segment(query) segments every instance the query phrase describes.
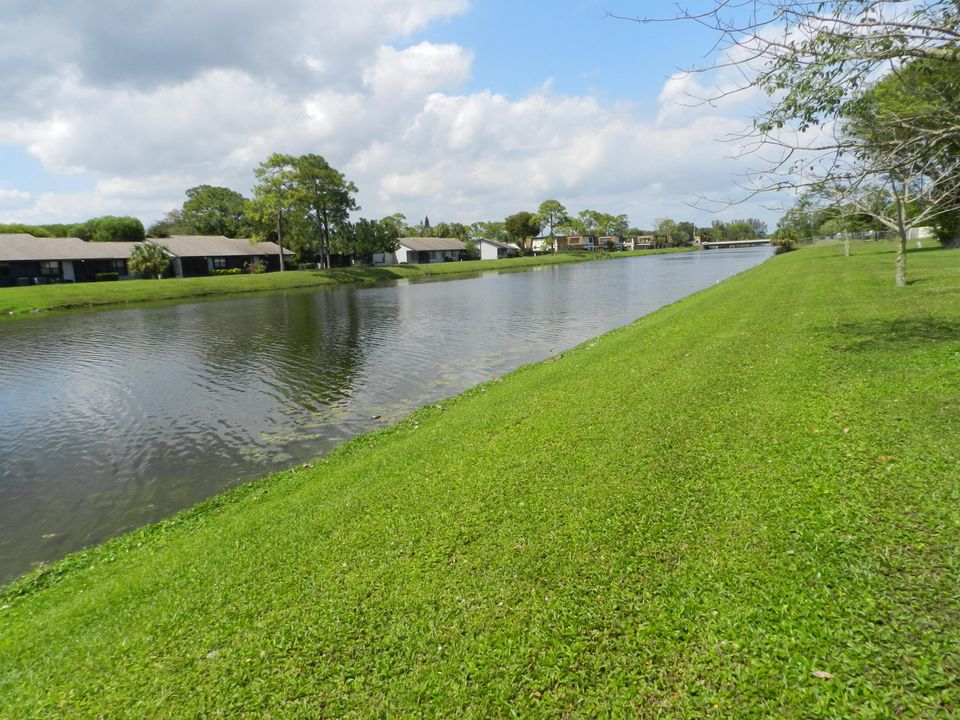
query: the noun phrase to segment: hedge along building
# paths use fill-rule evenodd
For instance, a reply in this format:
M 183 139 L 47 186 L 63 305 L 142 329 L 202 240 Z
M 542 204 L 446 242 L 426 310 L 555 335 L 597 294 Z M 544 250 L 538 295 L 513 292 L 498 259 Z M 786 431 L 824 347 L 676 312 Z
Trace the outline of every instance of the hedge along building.
M 0 234 L 0 286 L 92 281 L 105 274 L 112 279 L 115 272 L 118 278 L 130 277 L 128 262 L 132 249 L 138 244 L 133 242 L 88 242 L 78 238 L 40 238 L 27 234 Z
M 164 247 L 171 256 L 174 276 L 181 277 L 210 275 L 219 270 L 244 270 L 252 263 L 262 262 L 267 270 L 280 270 L 280 247 L 274 242 L 253 242 L 247 239 L 231 238 L 219 236 L 176 235 L 164 238 L 150 238 L 149 241 Z M 289 259 L 295 254 L 284 248 L 284 256 Z

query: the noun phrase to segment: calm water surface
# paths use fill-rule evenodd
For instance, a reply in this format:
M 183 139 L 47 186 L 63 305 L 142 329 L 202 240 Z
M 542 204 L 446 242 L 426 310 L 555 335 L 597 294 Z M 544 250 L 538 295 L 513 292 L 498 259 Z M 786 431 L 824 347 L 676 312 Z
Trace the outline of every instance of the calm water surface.
M 439 282 L 400 281 L 383 287 L 350 287 L 169 306 L 64 315 L 0 323 L 0 583 L 41 563 L 168 515 L 238 483 L 316 456 L 353 436 L 394 421 L 418 407 L 570 347 L 761 262 L 772 254 L 769 247 L 642 257 L 552 267 Z

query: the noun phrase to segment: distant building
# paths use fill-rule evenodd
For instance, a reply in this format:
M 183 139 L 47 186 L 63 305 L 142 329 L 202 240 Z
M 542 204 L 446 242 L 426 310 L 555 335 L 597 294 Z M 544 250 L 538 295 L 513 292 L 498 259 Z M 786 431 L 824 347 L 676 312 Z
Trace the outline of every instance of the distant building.
M 177 235 L 164 238 L 151 238 L 150 241 L 160 245 L 166 249 L 172 260 L 173 274 L 177 277 L 186 277 L 212 275 L 215 270 L 228 269 L 243 269 L 253 262 L 263 262 L 268 270 L 280 270 L 280 248 L 275 242 L 252 242 L 248 239 L 230 238 L 222 236 Z M 284 256 L 288 258 L 294 256 L 291 251 L 284 249 Z
M 452 261 L 459 261 L 466 248 L 464 243 L 454 238 L 412 237 L 398 238 L 399 247 L 394 253 L 374 253 L 373 258 L 373 265 L 423 264 Z
M 495 240 L 481 239 L 478 242 L 481 260 L 501 259 L 519 254 L 519 249 L 517 246 Z
M 116 273 L 119 278 L 129 277 L 128 261 L 132 250 L 137 244 L 132 242 L 90 242 L 77 238 L 40 238 L 27 234 L 0 234 L 0 286 L 93 281 L 100 273 Z
M 542 236 L 528 239 L 525 245 L 525 247 L 535 253 L 554 252 L 560 252 L 570 249 L 568 242 L 568 236 L 560 235 Z
M 623 239 L 623 249 L 628 250 L 653 249 L 655 246 L 655 241 L 653 236 L 636 236 Z
M 565 238 L 567 250 L 592 250 L 596 248 L 596 236 L 584 235 L 582 236 L 566 236 Z

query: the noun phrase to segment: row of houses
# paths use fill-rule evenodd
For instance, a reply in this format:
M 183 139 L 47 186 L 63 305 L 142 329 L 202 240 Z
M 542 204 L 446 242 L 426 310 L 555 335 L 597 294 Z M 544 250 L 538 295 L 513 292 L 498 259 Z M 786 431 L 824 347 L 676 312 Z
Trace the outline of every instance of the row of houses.
M 398 240 L 399 248 L 391 253 L 378 253 L 373 256 L 373 265 L 419 264 L 460 260 L 466 250 L 465 243 L 453 238 L 419 237 L 405 237 Z M 631 237 L 582 235 L 584 236 L 548 236 L 528 238 L 524 244 L 525 250 L 533 253 L 581 250 L 595 250 L 610 247 L 620 250 L 650 249 L 654 247 L 654 236 L 637 236 Z M 482 260 L 502 259 L 519 253 L 519 248 L 515 245 L 488 239 L 479 239 L 477 245 Z
M 655 246 L 653 236 L 634 236 L 630 237 L 610 236 L 578 235 L 571 235 L 567 236 L 547 236 L 528 238 L 524 248 L 535 253 L 581 250 L 593 251 L 600 249 L 611 248 L 619 250 L 631 250 L 650 249 Z
M 129 265 L 130 254 L 139 242 L 90 242 L 77 238 L 40 238 L 27 234 L 0 234 L 0 286 L 93 281 L 99 275 L 115 273 L 121 279 L 132 277 Z M 174 236 L 149 240 L 164 247 L 171 259 L 172 271 L 178 277 L 210 275 L 215 271 L 246 267 L 251 263 L 262 262 L 269 271 L 279 269 L 280 247 L 274 242 L 253 243 L 246 239 L 233 239 L 220 236 Z M 294 255 L 285 249 L 285 257 Z
M 40 238 L 27 234 L 0 234 L 0 286 L 93 281 L 99 275 L 115 273 L 121 279 L 132 277 L 128 261 L 137 242 L 90 242 L 77 238 Z M 242 269 L 253 263 L 263 263 L 267 270 L 278 270 L 280 265 L 280 249 L 277 244 L 216 236 L 177 235 L 165 238 L 152 238 L 148 241 L 161 245 L 171 258 L 172 274 L 179 278 L 214 274 L 218 270 Z M 398 249 L 394 252 L 373 254 L 373 264 L 377 266 L 460 261 L 466 252 L 466 244 L 454 238 L 407 237 L 398 239 Z M 526 249 L 535 253 L 570 250 L 592 250 L 608 247 L 630 250 L 653 247 L 653 236 L 625 238 L 610 236 L 557 236 L 530 238 L 525 243 Z M 482 260 L 502 259 L 520 253 L 516 246 L 494 240 L 482 239 L 476 243 Z M 294 255 L 288 249 L 283 253 L 288 259 Z

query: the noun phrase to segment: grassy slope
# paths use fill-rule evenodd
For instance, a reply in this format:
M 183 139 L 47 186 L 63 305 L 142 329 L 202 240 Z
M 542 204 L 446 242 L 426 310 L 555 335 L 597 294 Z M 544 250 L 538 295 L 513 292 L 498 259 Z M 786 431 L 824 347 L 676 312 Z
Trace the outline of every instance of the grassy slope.
M 856 245 L 856 256 L 842 259 L 837 248 L 814 248 L 787 255 L 574 350 L 422 411 L 390 430 L 357 439 L 322 461 L 251 484 L 168 521 L 67 560 L 6 589 L 0 614 L 0 716 L 197 717 L 329 717 L 374 715 L 728 717 L 955 717 L 960 710 L 960 595 L 960 473 L 960 252 L 910 253 L 911 287 L 894 289 L 890 248 Z M 831 672 L 833 680 L 811 678 L 814 669 Z
M 71 308 L 174 300 L 184 298 L 282 290 L 342 283 L 365 283 L 407 278 L 521 268 L 583 261 L 596 257 L 589 253 L 564 253 L 557 255 L 546 255 L 496 260 L 397 266 L 380 268 L 366 267 L 341 268 L 323 271 L 293 271 L 255 275 L 201 277 L 178 279 L 66 284 L 24 287 L 0 288 L 0 316 Z M 689 248 L 613 253 L 613 257 L 683 251 Z

